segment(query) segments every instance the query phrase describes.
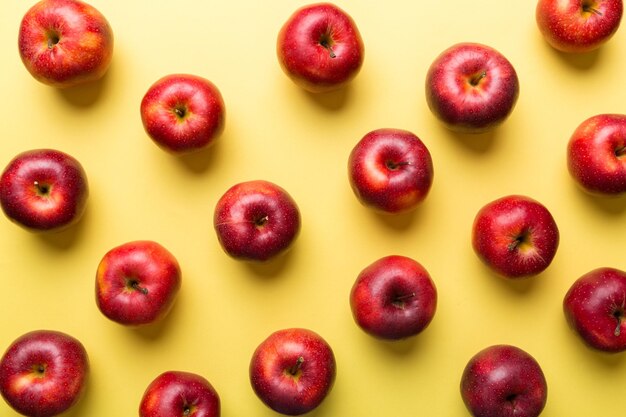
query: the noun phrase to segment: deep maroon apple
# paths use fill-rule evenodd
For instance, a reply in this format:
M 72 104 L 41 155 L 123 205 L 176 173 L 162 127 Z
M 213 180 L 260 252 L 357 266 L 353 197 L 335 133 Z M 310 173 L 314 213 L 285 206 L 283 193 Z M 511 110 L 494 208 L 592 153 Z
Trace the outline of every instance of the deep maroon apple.
M 136 326 L 150 324 L 158 321 L 164 317 L 171 309 L 181 286 L 181 272 L 178 262 L 170 252 L 158 243 L 151 241 L 133 241 L 118 246 L 108 251 L 98 265 L 96 276 L 96 303 L 101 312 L 108 318 L 123 325 Z
M 506 345 L 495 345 L 482 350 L 470 359 L 465 368 L 461 380 L 460 389 L 462 398 L 469 412 L 475 417 L 536 417 L 540 415 L 545 406 L 547 399 L 547 383 L 542 370 L 536 360 L 526 352 L 517 347 Z
M 459 43 L 445 50 L 435 59 L 429 68 L 426 79 L 426 100 L 431 111 L 445 126 L 454 131 L 465 133 L 481 133 L 494 129 L 508 118 L 515 106 L 519 95 L 519 81 L 514 67 L 501 53 L 491 47 L 476 43 Z
M 276 412 L 287 415 L 300 415 L 311 411 L 320 405 L 330 392 L 333 386 L 336 375 L 336 363 L 332 349 L 324 339 L 312 330 L 294 328 L 276 331 L 258 346 L 252 357 L 250 365 L 250 379 L 253 390 L 262 402 Z
M 434 173 L 431 156 L 426 146 L 417 136 L 410 132 L 398 129 L 379 129 L 367 133 L 354 147 L 349 157 L 348 164 L 349 177 L 351 186 L 359 201 L 366 206 L 378 211 L 395 214 L 412 210 L 425 199 L 431 187 Z
M 593 270 L 583 275 L 574 282 L 568 291 L 564 299 L 563 306 L 566 319 L 569 324 L 588 346 L 601 351 L 610 352 L 621 352 L 626 350 L 626 272 L 617 269 L 604 267 Z
M 402 256 L 387 256 L 376 261 L 362 270 L 352 288 L 350 295 L 350 304 L 354 320 L 367 333 L 378 338 L 396 340 L 416 335 L 423 331 L 430 323 L 436 311 L 437 299 L 437 293 L 435 285 L 427 271 L 422 265 L 410 258 Z
M 23 152 L 19 154 L 11 160 L 0 178 L 0 204 L 5 215 L 13 222 L 31 231 L 58 231 L 66 228 L 76 223 L 83 216 L 89 192 L 86 174 L 81 164 L 73 157 L 60 151 L 48 149 L 37 149 Z
M 203 377 L 194 373 L 179 371 L 166 371 L 153 380 L 147 388 L 142 398 L 139 409 L 139 417 L 220 417 L 220 399 L 214 387 Z
M 573 179 L 585 190 L 592 194 L 613 195 L 619 195 L 626 192 L 626 115 L 616 114 L 601 114 L 589 118 L 582 122 L 573 133 L 569 141 L 567 151 L 567 162 L 569 171 Z
M 535 275 L 545 270 L 551 263 L 556 253 L 559 242 L 559 232 L 555 221 L 548 209 L 537 201 L 525 196 L 512 195 L 501 198 L 489 203 L 480 209 L 474 220 L 472 231 L 472 242 L 475 252 L 482 261 L 496 272 L 506 278 L 521 278 Z
M 217 203 L 214 214 L 214 226 L 219 242 L 226 253 L 236 259 L 251 261 L 266 261 L 279 255 L 289 249 L 299 233 L 300 227 L 300 217 L 299 210 L 294 200 L 284 189 L 273 183 L 262 180 L 254 180 L 237 184 L 227 190 Z
M 7 403 L 17 412 L 29 417 L 48 417 L 55 416 L 73 407 L 80 399 L 85 389 L 89 373 L 89 361 L 85 348 L 77 339 L 65 333 L 47 330 L 38 330 L 24 334 L 11 344 L 0 360 L 0 392 Z
M 277 41 L 277 55 L 282 69 L 298 86 L 310 92 L 317 93 L 332 91 L 341 88 L 351 81 L 360 71 L 364 57 L 364 48 L 362 39 L 354 21 L 347 13 L 335 5 L 328 3 L 318 3 L 301 7 L 292 14 L 280 30 Z

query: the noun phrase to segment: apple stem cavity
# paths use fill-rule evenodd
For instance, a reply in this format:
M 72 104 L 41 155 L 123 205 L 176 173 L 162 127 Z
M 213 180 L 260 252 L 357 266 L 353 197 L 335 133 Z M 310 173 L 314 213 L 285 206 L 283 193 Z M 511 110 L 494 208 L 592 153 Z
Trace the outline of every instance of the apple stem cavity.
M 336 55 L 332 48 L 331 43 L 330 35 L 328 34 L 324 34 L 321 39 L 319 43 L 322 47 L 328 50 L 331 58 L 336 58 Z
M 614 153 L 616 157 L 621 157 L 626 155 L 626 145 L 621 145 L 615 149 Z
M 593 2 L 584 2 L 582 6 L 582 10 L 587 13 L 593 13 L 597 15 L 602 16 L 603 14 L 596 8 L 594 6 Z
M 254 221 L 255 225 L 259 227 L 261 227 L 265 225 L 269 220 L 269 216 L 267 215 L 264 216 L 259 218 Z
M 304 361 L 304 358 L 301 356 L 297 358 L 296 362 L 288 371 L 290 375 L 295 376 L 297 375 L 300 370 L 302 365 Z
M 475 87 L 479 85 L 482 79 L 483 79 L 487 76 L 487 72 L 485 71 L 483 71 L 480 73 L 472 76 L 469 80 L 470 85 L 471 85 Z
M 60 39 L 59 35 L 55 32 L 51 32 L 53 33 L 50 33 L 47 40 L 48 40 L 47 45 L 48 49 L 53 49 L 55 45 L 59 43 Z
M 129 283 L 129 287 L 133 289 L 134 290 L 138 291 L 145 295 L 149 294 L 148 293 L 148 289 L 144 287 L 141 286 L 137 280 L 130 280 Z
M 614 335 L 618 338 L 621 334 L 621 329 L 622 321 L 623 311 L 618 309 L 619 310 L 614 311 L 613 316 L 616 319 L 617 323 L 616 327 L 614 331 Z
M 36 189 L 38 194 L 42 196 L 48 195 L 50 191 L 50 186 L 46 184 L 41 183 L 37 181 L 34 181 L 33 185 L 34 185 Z

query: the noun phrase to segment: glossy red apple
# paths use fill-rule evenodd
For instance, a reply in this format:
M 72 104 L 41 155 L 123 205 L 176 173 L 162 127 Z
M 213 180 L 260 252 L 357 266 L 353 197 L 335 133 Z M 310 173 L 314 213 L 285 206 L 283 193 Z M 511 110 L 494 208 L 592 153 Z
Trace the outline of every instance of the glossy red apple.
M 89 362 L 86 350 L 80 342 L 72 336 L 58 331 L 38 330 L 24 334 L 10 345 L 0 360 L 0 392 L 7 403 L 17 412 L 29 417 L 48 417 L 55 416 L 73 407 L 80 399 L 85 389 L 89 374 Z
M 613 195 L 619 195 L 626 192 L 626 115 L 616 114 L 599 114 L 585 120 L 579 125 L 570 138 L 567 149 L 567 162 L 569 171 L 573 179 L 585 190 L 592 194 Z
M 331 391 L 336 375 L 336 363 L 332 349 L 324 339 L 316 333 L 308 329 L 292 328 L 277 331 L 273 333 L 257 347 L 252 357 L 249 370 L 252 388 L 261 401 L 274 411 L 287 415 L 299 415 L 307 413 L 318 407 Z
M 36 149 L 20 153 L 11 160 L 0 177 L 0 205 L 5 215 L 13 222 L 31 231 L 59 231 L 71 226 L 78 222 L 84 213 L 89 192 L 86 174 L 81 164 L 73 157 L 63 152 L 50 149 Z
M 613 268 L 604 267 L 595 269 L 583 275 L 572 284 L 563 301 L 563 306 L 566 319 L 569 324 L 588 346 L 601 351 L 610 352 L 621 352 L 626 350 L 626 272 Z
M 367 133 L 354 147 L 349 157 L 348 164 L 349 179 L 352 188 L 359 201 L 366 206 L 385 213 L 399 213 L 412 210 L 425 199 L 431 187 L 434 173 L 431 156 L 426 146 L 417 136 L 410 132 L 398 129 L 379 129 Z
M 623 12 L 623 0 L 538 0 L 536 8 L 536 22 L 540 31 L 548 44 L 560 51 L 570 53 L 585 53 L 598 48 L 609 40 L 616 32 L 620 24 Z
M 556 253 L 559 242 L 559 231 L 555 221 L 548 209 L 540 203 L 526 196 L 510 195 L 491 202 L 480 209 L 474 220 L 472 231 L 472 242 L 475 252 L 482 261 L 500 275 L 507 278 L 521 278 L 536 275 L 545 270 L 551 263 Z
M 471 415 L 475 417 L 536 417 L 540 415 L 545 406 L 547 399 L 547 383 L 541 367 L 532 356 L 518 347 L 507 345 L 496 345 L 485 348 L 470 359 L 463 372 L 460 387 L 461 395 L 464 402 Z
M 167 315 L 173 305 L 181 285 L 181 273 L 179 265 L 174 256 L 160 244 L 152 241 L 132 241 L 113 248 L 104 255 L 97 268 L 95 289 L 97 306 L 107 318 L 121 324 L 131 326 L 137 326 L 155 323 Z
M 363 269 L 353 285 L 350 295 L 350 304 L 354 320 L 365 332 L 377 338 L 394 340 L 406 338 L 419 334 L 429 325 L 435 314 L 437 303 L 437 293 L 435 285 L 425 268 L 413 259 L 407 257 L 394 255 L 381 258 Z
M 225 105 L 222 97 L 216 86 L 208 80 L 198 76 L 186 74 L 172 74 L 161 78 L 152 85 L 143 97 L 140 108 L 140 112 L 144 128 L 151 139 L 164 150 L 174 154 L 182 154 L 206 148 L 214 143 L 223 130 L 225 118 Z
M 317 3 L 302 7 L 295 11 L 284 24 L 279 33 L 277 41 L 277 55 L 282 69 L 298 86 L 310 92 L 317 93 L 326 92 L 339 89 L 351 81 L 358 73 L 362 67 L 364 56 L 364 45 L 360 34 L 354 21 L 347 13 L 332 3 Z
M 499 52 L 492 47 L 476 43 L 460 43 L 452 46 L 441 53 L 432 63 L 428 70 L 426 80 L 426 100 L 431 111 L 445 126 L 454 131 L 464 133 L 482 133 L 492 130 L 504 122 L 512 112 L 518 99 L 520 86 L 516 71 L 510 62 Z
M 203 377 L 194 373 L 179 371 L 167 371 L 160 375 L 151 382 L 144 393 L 140 403 L 139 412 L 139 417 L 220 417 L 220 399 L 214 387 Z
M 298 207 L 292 197 L 281 187 L 273 183 L 262 180 L 253 180 L 234 185 L 220 198 L 216 205 L 214 215 L 214 226 L 219 242 L 226 253 L 235 259 L 251 261 L 267 261 L 289 250 L 300 231 L 300 215 Z
M 23 17 L 19 30 L 18 44 L 20 56 L 26 68 L 34 78 L 43 83 L 55 87 L 64 88 L 98 80 L 106 73 L 112 59 L 114 39 L 112 30 L 107 20 L 99 11 L 89 4 L 78 0 L 41 0 L 29 9 Z

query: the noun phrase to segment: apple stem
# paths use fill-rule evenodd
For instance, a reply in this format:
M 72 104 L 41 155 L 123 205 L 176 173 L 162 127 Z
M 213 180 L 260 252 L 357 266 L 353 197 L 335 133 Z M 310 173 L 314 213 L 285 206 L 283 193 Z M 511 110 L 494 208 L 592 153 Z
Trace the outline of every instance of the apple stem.
M 329 51 L 329 54 L 331 58 L 336 58 L 336 55 L 333 50 L 332 47 L 327 40 L 323 39 L 325 40 L 320 41 L 320 45 Z
M 402 301 L 415 297 L 415 292 L 413 292 L 411 293 L 395 297 L 395 301 L 398 302 Z
M 615 156 L 620 157 L 626 155 L 626 145 L 623 145 L 618 147 L 614 150 Z
M 617 323 L 616 327 L 614 331 L 614 335 L 617 337 L 619 337 L 621 333 L 622 315 L 623 314 L 619 311 L 616 311 L 613 315 L 617 322 Z
M 479 84 L 481 80 L 487 76 L 487 72 L 485 71 L 484 71 L 479 74 L 475 75 L 469 79 L 470 83 L 472 86 L 476 86 Z
M 395 170 L 402 166 L 411 165 L 412 165 L 412 163 L 408 161 L 396 162 L 391 161 L 387 161 L 386 164 L 387 168 L 388 168 L 391 170 Z
M 145 295 L 149 294 L 148 293 L 148 289 L 144 287 L 140 286 L 139 282 L 135 281 L 131 283 L 131 287 L 135 290 L 139 291 Z
M 304 359 L 301 355 L 296 361 L 296 363 L 287 371 L 293 376 L 295 376 L 297 374 L 301 367 L 304 361 Z
M 600 16 L 604 15 L 597 9 L 590 5 L 585 4 L 584 6 L 583 4 L 583 11 L 585 12 L 589 12 L 594 13 Z

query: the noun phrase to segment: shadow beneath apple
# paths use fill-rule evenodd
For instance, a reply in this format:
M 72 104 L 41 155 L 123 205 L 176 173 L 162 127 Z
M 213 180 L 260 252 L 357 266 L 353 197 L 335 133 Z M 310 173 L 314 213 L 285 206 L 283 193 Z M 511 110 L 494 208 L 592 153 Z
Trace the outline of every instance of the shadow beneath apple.
M 622 215 L 626 210 L 626 194 L 618 196 L 595 195 L 578 188 L 578 193 L 585 202 L 592 205 L 596 208 L 601 210 L 608 215 Z
M 493 147 L 496 142 L 498 128 L 497 127 L 489 131 L 482 133 L 462 133 L 449 130 L 442 126 L 442 130 L 444 130 L 457 142 L 462 144 L 467 149 L 476 153 L 481 154 L 489 152 Z
M 191 172 L 197 174 L 202 174 L 208 170 L 209 168 L 219 156 L 221 146 L 220 142 L 222 138 L 218 138 L 216 142 L 209 147 L 190 153 L 177 156 L 177 160 L 187 169 Z
M 85 212 L 80 220 L 74 225 L 58 231 L 37 233 L 37 235 L 44 243 L 53 248 L 60 250 L 67 250 L 74 246 L 76 242 L 84 233 L 83 233 L 86 226 L 90 210 L 89 209 L 89 205 L 87 205 Z
M 385 351 L 401 357 L 411 354 L 415 351 L 420 336 L 419 334 L 414 336 L 403 339 L 397 340 L 387 340 L 377 339 L 379 346 L 385 350 Z
M 350 84 L 349 84 L 339 89 L 324 93 L 313 93 L 303 90 L 302 91 L 308 98 L 319 106 L 330 111 L 337 111 L 343 108 L 348 101 L 351 95 L 352 88 Z
M 545 46 L 552 50 L 553 54 L 557 56 L 561 62 L 563 62 L 572 68 L 584 71 L 588 70 L 594 67 L 599 58 L 601 54 L 601 48 L 585 53 L 567 53 L 557 50 L 553 48 L 548 45 Z
M 291 248 L 286 252 L 274 258 L 264 262 L 246 261 L 242 263 L 256 276 L 267 279 L 273 279 L 279 276 L 283 272 L 293 255 L 295 248 Z
M 168 314 L 160 320 L 154 323 L 130 328 L 134 333 L 145 339 L 152 341 L 157 340 L 163 336 L 163 334 L 167 332 L 167 328 L 174 326 L 173 322 L 176 321 L 176 317 L 178 309 L 178 306 L 181 302 L 181 294 L 178 294 L 177 298 Z
M 99 100 L 107 86 L 113 64 L 101 79 L 95 81 L 77 85 L 72 87 L 56 89 L 60 95 L 68 103 L 78 108 L 85 108 L 90 107 Z
M 544 278 L 545 271 L 534 276 L 523 277 L 519 278 L 508 278 L 499 275 L 486 266 L 482 265 L 485 271 L 486 279 L 490 279 L 494 284 L 509 291 L 520 295 L 530 293 Z
M 380 222 L 391 229 L 400 231 L 409 229 L 415 220 L 418 215 L 419 207 L 413 210 L 403 213 L 394 214 L 372 211 L 372 215 L 376 217 Z

